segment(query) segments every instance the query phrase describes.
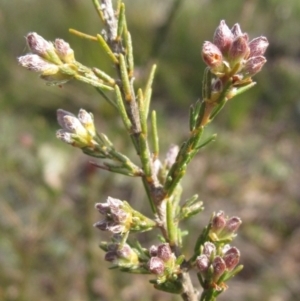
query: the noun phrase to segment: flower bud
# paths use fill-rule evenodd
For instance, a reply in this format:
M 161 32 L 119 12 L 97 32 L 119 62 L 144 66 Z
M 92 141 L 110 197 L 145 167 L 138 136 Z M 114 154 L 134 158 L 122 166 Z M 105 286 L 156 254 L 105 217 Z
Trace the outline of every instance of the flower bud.
M 210 264 L 209 258 L 205 255 L 203 254 L 199 256 L 198 256 L 196 260 L 196 265 L 199 270 L 201 273 L 205 273 L 208 269 Z
M 202 56 L 204 61 L 210 68 L 211 73 L 212 73 L 222 81 L 214 81 L 211 86 L 212 99 L 219 97 L 219 91 L 222 91 L 222 83 L 225 81 L 221 80 L 226 76 L 229 76 L 236 87 L 239 85 L 245 87 L 245 84 L 252 82 L 251 77 L 261 70 L 262 67 L 266 61 L 263 55 L 269 43 L 265 37 L 258 37 L 249 42 L 248 34 L 242 32 L 239 24 L 235 24 L 230 30 L 223 19 L 214 34 L 213 43 L 205 42 L 202 48 Z M 236 91 L 231 90 L 226 96 L 227 100 L 235 96 Z
M 167 243 L 163 243 L 165 244 L 160 244 L 157 248 L 157 257 L 161 258 L 164 262 L 166 262 L 173 258 L 173 254 L 169 244 Z
M 213 217 L 211 227 L 211 231 L 215 232 L 219 232 L 224 228 L 226 224 L 226 220 L 225 215 L 223 211 L 220 211 Z
M 242 223 L 241 219 L 238 217 L 233 217 L 229 218 L 226 222 L 226 226 L 225 224 L 224 231 L 225 231 L 232 234 L 236 232 Z
M 239 262 L 240 256 L 240 252 L 236 247 L 232 247 L 228 249 L 223 256 L 223 259 L 226 265 L 226 267 L 228 271 L 232 271 L 237 265 Z
M 203 248 L 203 254 L 207 256 L 209 259 L 212 253 L 216 253 L 216 248 L 214 244 L 210 242 L 205 242 Z
M 69 43 L 66 42 L 62 39 L 56 39 L 54 43 L 55 48 L 56 52 L 61 60 L 66 63 L 70 63 L 74 62 L 75 58 L 73 49 L 70 47 Z
M 213 261 L 212 265 L 213 267 L 213 275 L 214 281 L 217 281 L 222 275 L 225 271 L 226 269 L 226 265 L 224 261 L 220 256 L 216 256 Z
M 82 148 L 87 147 L 94 147 L 98 144 L 94 139 L 96 132 L 93 125 L 85 123 L 86 119 L 81 116 L 89 114 L 81 109 L 79 113 L 79 117 L 78 118 L 70 112 L 61 109 L 57 109 L 57 120 L 62 129 L 57 132 L 57 138 L 74 146 Z
M 71 133 L 64 131 L 66 130 L 61 129 L 56 131 L 56 138 L 57 138 L 62 141 L 68 144 L 72 145 L 76 144 L 75 140 L 72 137 Z M 78 147 L 80 147 L 79 145 Z
M 83 109 L 80 109 L 78 114 L 78 118 L 81 123 L 89 132 L 92 136 L 95 136 L 96 134 L 95 126 L 94 123 L 93 114 L 89 113 Z
M 29 47 L 32 52 L 33 53 L 43 57 L 44 56 L 48 53 L 47 52 L 52 50 L 53 49 L 53 45 L 35 32 L 30 32 L 26 37 L 27 42 Z
M 157 257 L 151 257 L 148 263 L 148 267 L 151 273 L 158 275 L 159 275 L 163 274 L 165 267 L 164 261 L 161 258 Z
M 105 255 L 105 260 L 111 262 L 116 266 L 128 268 L 136 267 L 138 264 L 139 260 L 137 255 L 135 251 L 127 244 L 122 245 L 120 244 L 110 244 L 108 249 L 109 249 Z
M 250 49 L 248 45 L 248 36 L 246 33 L 242 35 L 235 38 L 229 50 L 228 56 L 230 61 L 236 62 L 248 57 L 249 53 L 250 53 Z
M 36 33 L 34 32 L 30 32 L 26 37 L 27 42 L 29 47 L 32 52 L 32 53 L 36 54 L 52 63 L 60 65 L 62 63 L 55 51 L 54 47 L 52 43 L 47 41 L 42 37 Z
M 44 60 L 39 56 L 36 54 L 27 54 L 27 55 L 19 57 L 18 60 L 19 64 L 27 69 L 31 71 L 37 72 L 49 75 L 56 74 L 59 70 L 58 66 L 55 65 Z
M 220 51 L 224 54 L 226 54 L 228 51 L 233 41 L 233 35 L 231 31 L 227 25 L 226 24 L 224 20 L 222 20 L 216 30 L 214 34 L 213 40 L 213 44 L 217 46 Z
M 132 216 L 130 209 L 126 205 L 127 203 L 115 198 L 108 197 L 106 203 L 96 203 L 95 207 L 101 214 L 105 215 L 105 219 L 94 224 L 94 226 L 104 231 L 109 231 L 115 234 L 127 232 L 131 226 Z
M 79 120 L 79 119 L 74 116 L 70 115 L 65 115 L 63 119 L 63 125 L 64 129 L 79 136 L 86 136 L 87 134 L 86 130 L 82 124 Z
M 56 138 L 57 138 L 62 141 L 75 147 L 82 148 L 89 146 L 89 141 L 87 141 L 84 137 L 78 136 L 75 134 L 62 129 L 61 129 L 56 132 Z
M 69 115 L 70 116 L 74 116 L 75 118 L 75 115 L 70 112 L 67 111 L 62 109 L 58 109 L 57 112 L 57 120 L 59 125 L 63 128 L 65 128 L 65 124 L 64 117 Z
M 223 241 L 221 240 L 231 241 L 236 235 L 235 233 L 238 229 L 241 223 L 241 219 L 237 217 L 232 217 L 230 218 L 226 217 L 223 211 L 219 211 L 218 213 L 213 216 L 209 233 L 209 235 L 212 241 Z
M 267 61 L 265 57 L 261 56 L 255 56 L 257 57 L 252 57 L 247 60 L 244 67 L 242 71 L 245 77 L 251 77 L 257 73 L 260 72 L 263 66 L 266 62 Z
M 220 50 L 217 46 L 212 43 L 208 41 L 205 41 L 202 48 L 202 57 L 207 66 L 211 68 L 216 68 L 222 65 L 223 60 L 221 51 Z
M 265 52 L 269 44 L 269 43 L 266 37 L 260 36 L 262 37 L 258 37 L 250 41 L 248 45 L 249 45 L 250 51 L 249 58 L 253 57 L 262 56 Z

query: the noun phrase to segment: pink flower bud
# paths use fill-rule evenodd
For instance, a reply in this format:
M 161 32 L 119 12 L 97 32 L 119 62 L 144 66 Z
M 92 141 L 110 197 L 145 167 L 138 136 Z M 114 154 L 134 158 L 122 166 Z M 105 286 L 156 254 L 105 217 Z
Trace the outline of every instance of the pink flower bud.
M 213 271 L 213 275 L 214 281 L 217 281 L 222 275 L 225 271 L 226 269 L 226 265 L 224 261 L 220 256 L 216 256 L 214 259 L 212 264 L 214 272 Z
M 79 120 L 79 119 L 74 116 L 70 115 L 65 115 L 63 119 L 64 121 L 64 126 L 63 128 L 68 131 L 72 133 L 76 133 L 78 135 L 86 135 L 86 130 L 83 126 Z
M 42 37 L 36 33 L 34 32 L 30 32 L 26 37 L 27 42 L 29 47 L 32 52 L 33 53 L 43 57 L 44 56 L 48 53 L 46 52 L 53 50 L 53 46 L 52 43 L 47 41 Z
M 240 257 L 240 253 L 238 249 L 235 247 L 231 247 L 231 248 L 227 250 L 223 257 L 223 259 L 226 265 L 227 270 L 230 271 L 234 269 L 237 265 L 239 262 Z
M 207 256 L 208 257 L 210 257 L 212 253 L 215 253 L 216 252 L 216 248 L 214 244 L 210 242 L 205 242 L 204 245 L 203 250 L 203 254 Z
M 52 75 L 57 73 L 60 69 L 55 65 L 44 60 L 39 56 L 36 54 L 27 54 L 29 55 L 22 56 L 18 58 L 18 61 L 21 66 L 31 71 L 42 73 L 44 73 L 48 75 Z
M 238 217 L 232 217 L 227 220 L 226 225 L 224 229 L 226 232 L 231 233 L 235 233 L 238 229 L 242 223 L 241 219 Z
M 93 139 L 96 133 L 93 126 L 90 125 L 88 126 L 80 121 L 81 116 L 83 110 L 87 115 L 88 113 L 81 108 L 80 113 L 78 118 L 70 112 L 61 109 L 57 109 L 57 120 L 61 127 L 63 131 L 62 131 L 58 132 L 59 135 L 66 131 L 73 140 L 77 141 L 71 145 L 82 148 L 88 146 L 94 146 L 98 143 Z
M 64 117 L 68 115 L 71 116 L 75 117 L 75 115 L 70 112 L 67 111 L 62 109 L 58 109 L 56 113 L 57 116 L 57 120 L 60 126 L 63 128 L 65 127 L 65 124 Z
M 228 56 L 231 61 L 238 61 L 243 59 L 249 55 L 250 51 L 250 49 L 248 45 L 248 36 L 247 34 L 243 34 L 243 35 L 236 37 L 231 46 L 229 50 Z
M 174 256 L 172 256 L 173 254 L 169 244 L 167 243 L 163 243 L 165 244 L 160 244 L 157 249 L 157 256 L 165 262 L 166 262 Z
M 210 262 L 209 263 L 209 259 L 206 255 L 202 254 L 203 255 L 198 256 L 196 260 L 196 265 L 200 272 L 204 273 L 208 270 Z
M 89 113 L 83 109 L 80 109 L 78 114 L 78 118 L 79 120 L 85 128 L 89 131 L 90 135 L 95 136 L 96 134 L 96 130 L 95 128 L 93 114 L 91 113 Z
M 250 41 L 248 45 L 249 45 L 250 51 L 249 57 L 252 58 L 250 57 L 262 56 L 265 52 L 269 44 L 269 43 L 266 37 L 260 36 L 262 37 L 258 37 Z
M 266 62 L 267 61 L 265 57 L 261 56 L 255 56 L 257 57 L 252 57 L 247 60 L 245 65 L 242 71 L 245 76 L 247 77 L 251 77 L 257 73 L 260 72 L 263 66 Z
M 226 224 L 226 220 L 225 215 L 223 211 L 219 211 L 213 218 L 212 220 L 211 231 L 215 232 L 219 232 L 224 228 Z
M 158 275 L 159 275 L 163 274 L 165 267 L 164 263 L 162 259 L 158 257 L 151 257 L 151 258 L 148 263 L 148 267 L 151 273 Z
M 202 51 L 202 57 L 204 61 L 209 67 L 214 68 L 221 66 L 223 61 L 222 54 L 220 50 L 217 46 L 212 43 L 208 41 L 207 41 L 203 44 Z
M 29 33 L 26 37 L 27 42 L 29 47 L 32 52 L 33 53 L 38 55 L 50 62 L 55 64 L 58 65 L 62 64 L 62 63 L 56 52 L 54 47 L 52 43 L 47 41 L 42 37 L 33 31 L 32 33 Z
M 224 20 L 222 20 L 214 33 L 213 42 L 219 49 L 223 54 L 226 54 L 230 47 L 233 41 L 233 35 L 231 31 L 227 25 L 226 24 Z
M 74 61 L 75 60 L 74 56 L 74 52 L 73 50 L 68 43 L 61 39 L 56 39 L 54 43 L 56 52 L 61 60 L 66 63 L 70 63 Z

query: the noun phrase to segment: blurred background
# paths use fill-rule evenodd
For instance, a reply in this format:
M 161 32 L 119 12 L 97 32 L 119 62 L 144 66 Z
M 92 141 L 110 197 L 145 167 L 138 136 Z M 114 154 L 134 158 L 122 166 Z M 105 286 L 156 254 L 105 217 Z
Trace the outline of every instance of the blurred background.
M 246 0 L 234 1 L 206 0 L 126 0 L 129 29 L 132 33 L 138 84 L 143 84 L 144 76 L 154 62 L 158 64 L 158 72 L 154 85 L 153 108 L 157 109 L 161 147 L 161 160 L 171 143 L 180 144 L 188 134 L 188 107 L 201 96 L 201 84 L 204 67 L 200 53 L 202 42 L 211 39 L 221 19 L 225 19 L 229 27 L 238 22 L 251 38 L 262 35 L 267 36 L 270 44 L 266 54 L 268 61 L 263 70 L 255 78 L 258 84 L 247 93 L 230 101 L 215 121 L 207 129 L 207 134 L 218 133 L 217 141 L 203 149 L 189 168 L 183 183 L 185 199 L 198 192 L 206 210 L 183 226 L 191 231 L 185 242 L 187 255 L 191 254 L 195 240 L 213 211 L 224 210 L 227 214 L 240 216 L 244 222 L 234 244 L 241 250 L 244 269 L 237 277 L 229 282 L 229 289 L 218 300 L 262 300 L 279 301 L 296 300 L 300 293 L 300 160 L 299 156 L 300 142 L 300 2 L 296 0 Z M 150 212 L 140 181 L 92 168 L 87 157 L 78 150 L 62 143 L 55 138 L 55 132 L 59 127 L 56 121 L 56 109 L 61 108 L 77 113 L 81 107 L 94 113 L 98 129 L 107 134 L 119 149 L 136 160 L 117 114 L 93 88 L 78 82 L 71 82 L 60 88 L 47 86 L 35 73 L 29 72 L 17 65 L 16 58 L 28 52 L 24 36 L 33 30 L 50 41 L 58 37 L 67 40 L 75 50 L 77 60 L 86 65 L 111 70 L 111 66 L 102 50 L 94 43 L 80 39 L 68 33 L 68 27 L 93 35 L 100 32 L 102 27 L 91 1 L 77 0 L 54 0 L 50 1 L 30 0 L 0 0 L 0 155 L 0 301 L 119 300 L 181 300 L 177 297 L 155 291 L 148 282 L 151 277 L 124 274 L 109 269 L 109 264 L 103 260 L 104 253 L 98 247 L 99 242 L 109 238 L 91 226 L 101 218 L 94 208 L 94 203 L 106 200 L 108 195 L 127 200 L 137 209 L 146 214 Z M 146 247 L 156 242 L 156 232 L 139 237 Z

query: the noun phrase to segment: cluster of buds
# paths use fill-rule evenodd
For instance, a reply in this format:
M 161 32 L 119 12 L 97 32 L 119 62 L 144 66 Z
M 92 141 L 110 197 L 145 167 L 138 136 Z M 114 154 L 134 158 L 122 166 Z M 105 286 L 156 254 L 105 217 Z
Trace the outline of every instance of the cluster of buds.
M 123 201 L 110 197 L 109 196 L 106 203 L 98 203 L 94 206 L 101 214 L 105 216 L 104 219 L 94 224 L 94 226 L 100 229 L 100 230 L 112 232 L 114 234 L 124 234 L 130 231 L 147 231 L 152 229 L 157 224 L 153 221 L 132 208 L 126 201 Z
M 151 258 L 148 262 L 148 268 L 151 273 L 157 275 L 157 283 L 159 284 L 164 282 L 168 280 L 176 280 L 177 276 L 180 271 L 180 264 L 176 258 L 175 254 L 172 251 L 168 243 L 164 243 L 157 246 L 153 245 L 149 250 Z
M 220 211 L 213 215 L 213 216 L 211 220 L 209 234 L 209 236 L 212 241 L 219 242 L 231 242 L 236 235 L 236 232 L 240 226 L 242 222 L 240 218 L 235 216 L 231 217 L 226 217 L 223 211 Z
M 18 58 L 19 64 L 31 71 L 37 72 L 41 74 L 41 78 L 47 81 L 52 84 L 60 84 L 64 83 L 73 78 L 76 72 L 72 67 L 75 62 L 74 51 L 70 47 L 68 43 L 61 39 L 56 39 L 54 43 L 47 41 L 42 37 L 33 31 L 32 33 L 27 34 L 26 39 L 29 47 L 32 53 L 22 56 Z
M 210 69 L 212 73 L 216 75 L 221 81 L 216 81 L 216 89 L 222 84 L 222 78 L 232 78 L 233 82 L 236 86 L 241 85 L 246 82 L 251 82 L 251 77 L 261 70 L 266 61 L 264 54 L 269 44 L 267 38 L 262 36 L 255 38 L 249 42 L 248 34 L 242 32 L 239 24 L 235 24 L 230 30 L 223 19 L 222 20 L 214 33 L 213 42 L 206 41 L 202 48 L 202 56 L 204 61 Z
M 204 289 L 208 289 L 213 288 L 213 289 L 222 290 L 226 288 L 224 282 L 232 277 L 239 271 L 242 266 L 237 266 L 239 262 L 240 256 L 239 250 L 235 247 L 231 247 L 228 245 L 226 245 L 221 248 L 216 248 L 215 244 L 209 242 L 205 242 L 201 249 L 201 255 L 198 256 L 196 260 L 196 265 L 199 271 L 202 278 L 202 284 Z
M 113 243 L 103 243 L 99 246 L 106 252 L 105 256 L 105 260 L 111 262 L 115 268 L 116 267 L 131 269 L 136 269 L 139 265 L 139 260 L 137 252 L 127 244 Z
M 58 122 L 62 129 L 58 130 L 56 134 L 57 138 L 68 144 L 70 144 L 76 147 L 83 148 L 88 148 L 93 149 L 99 144 L 95 141 L 96 135 L 96 131 L 94 123 L 93 115 L 82 109 L 79 110 L 78 117 L 67 111 L 58 108 L 57 113 L 57 118 Z

